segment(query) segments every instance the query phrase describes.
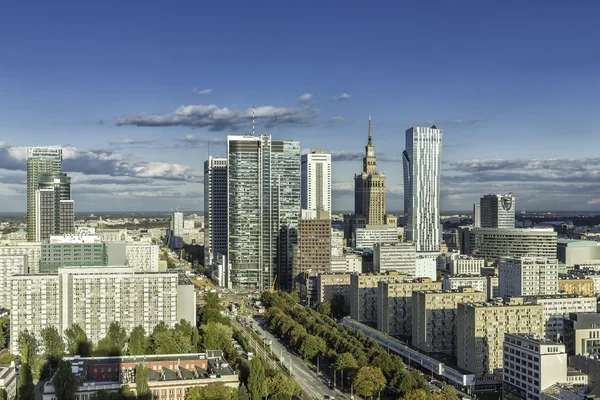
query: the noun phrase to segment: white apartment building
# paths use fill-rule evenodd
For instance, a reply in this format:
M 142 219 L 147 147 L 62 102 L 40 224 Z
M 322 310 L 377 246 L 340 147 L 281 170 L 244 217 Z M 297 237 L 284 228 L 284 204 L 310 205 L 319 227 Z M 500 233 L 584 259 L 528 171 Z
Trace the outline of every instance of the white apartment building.
M 162 320 L 171 328 L 183 318 L 194 326 L 196 322 L 196 312 L 194 287 L 191 281 L 183 273 L 177 272 L 155 273 L 135 273 L 132 267 L 77 267 L 75 268 L 60 268 L 57 274 L 13 275 L 9 280 L 9 287 L 11 298 L 10 351 L 16 354 L 18 350 L 18 334 L 26 329 L 40 339 L 41 330 L 48 326 L 54 326 L 61 332 L 74 324 L 79 324 L 86 333 L 88 338 L 95 343 L 105 336 L 111 323 L 117 320 L 127 332 L 140 325 L 149 333 Z
M 301 209 L 314 210 L 332 211 L 331 204 L 331 154 L 327 153 L 324 149 L 310 149 L 310 153 L 301 155 Z
M 452 290 L 457 289 L 461 287 L 471 287 L 477 291 L 481 292 L 486 293 L 486 297 L 488 292 L 487 285 L 487 278 L 483 276 L 462 275 L 458 276 L 450 276 L 446 275 L 443 279 L 443 290 Z
M 597 310 L 597 301 L 595 297 L 586 297 L 570 294 L 556 294 L 550 295 L 525 296 L 525 300 L 534 304 L 542 305 L 545 323 L 545 338 L 554 341 L 562 340 L 564 335 L 564 319 L 568 319 L 570 313 L 595 313 Z
M 0 365 L 0 389 L 3 389 L 6 393 L 5 400 L 12 400 L 16 399 L 17 395 L 17 391 L 18 373 L 14 361 L 10 363 L 12 364 Z
M 522 256 L 524 257 L 501 257 L 499 260 L 498 272 L 499 276 L 499 296 L 503 297 L 514 296 L 526 296 L 552 294 L 558 293 L 558 262 L 556 258 L 532 257 Z
M 433 281 L 437 281 L 437 260 L 433 258 L 424 256 L 418 256 L 415 260 L 415 268 L 414 277 L 419 278 L 428 278 Z
M 41 253 L 41 242 L 20 242 L 16 243 L 12 243 L 5 245 L 0 245 L 0 256 L 20 256 L 22 255 L 27 256 L 27 273 L 35 274 L 34 273 L 39 273 Z
M 362 273 L 362 257 L 359 255 L 350 253 L 339 256 L 332 256 L 330 260 L 330 266 L 331 272 L 338 273 Z
M 499 289 L 498 291 L 499 284 L 499 280 L 498 276 L 488 275 L 486 277 L 487 281 L 487 285 L 488 291 L 487 290 L 488 299 L 495 298 L 499 297 Z
M 402 154 L 404 171 L 404 210 L 407 217 L 406 240 L 414 242 L 417 252 L 439 252 L 441 243 L 440 220 L 440 183 L 442 159 L 442 131 L 434 125 L 430 128 L 418 127 L 413 127 L 407 130 L 405 136 L 405 149 Z
M 0 289 L 0 308 L 10 308 L 10 303 L 11 295 L 9 290 L 7 290 L 10 276 L 27 273 L 27 255 L 14 255 L 12 256 L 0 256 Z
M 92 234 L 87 235 L 73 234 L 65 234 L 63 235 L 51 235 L 49 238 L 49 243 L 53 244 L 80 243 L 100 243 L 102 238 L 98 235 Z
M 400 243 L 375 243 L 373 247 L 373 273 L 381 273 L 387 271 L 398 271 L 410 275 L 415 276 L 416 250 L 413 243 L 407 242 Z
M 480 259 L 465 255 L 461 255 L 456 258 L 451 258 L 449 263 L 450 265 L 450 273 L 453 275 L 481 275 L 481 268 L 485 267 L 485 259 Z
M 172 216 L 171 225 L 171 229 L 174 236 L 181 237 L 183 236 L 183 226 L 184 216 L 182 212 L 181 212 L 175 211 L 177 212 L 173 212 Z
M 353 247 L 363 249 L 367 248 L 369 249 L 373 249 L 375 244 L 378 243 L 394 244 L 399 242 L 397 229 L 386 225 L 367 225 L 363 228 L 356 228 L 354 235 L 354 243 Z
M 331 257 L 338 257 L 343 255 L 344 243 L 344 234 L 343 230 L 339 230 L 337 229 L 331 228 Z
M 126 253 L 126 262 L 128 266 L 133 267 L 136 272 L 159 272 L 159 246 L 157 245 L 137 243 L 126 243 L 125 249 Z
M 503 399 L 512 400 L 519 400 L 523 399 L 532 400 L 542 399 L 544 390 L 557 383 L 567 383 L 567 355 L 564 344 L 559 343 L 531 335 L 513 334 L 505 334 L 503 348 Z

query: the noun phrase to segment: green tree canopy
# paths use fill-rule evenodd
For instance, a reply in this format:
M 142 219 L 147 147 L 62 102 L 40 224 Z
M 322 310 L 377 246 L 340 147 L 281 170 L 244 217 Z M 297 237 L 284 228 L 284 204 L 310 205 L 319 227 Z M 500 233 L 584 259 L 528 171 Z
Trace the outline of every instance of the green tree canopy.
M 268 383 L 266 379 L 265 372 L 261 359 L 257 357 L 250 360 L 248 383 L 247 387 L 250 394 L 251 400 L 260 400 L 266 398 L 268 395 Z
M 37 354 L 37 341 L 33 335 L 26 330 L 19 333 L 18 342 L 18 347 L 22 362 L 26 364 L 31 364 L 33 360 L 34 355 Z
M 0 355 L 0 364 L 9 364 L 14 361 L 16 361 L 17 357 L 9 352 L 5 352 L 1 354 Z
M 66 340 L 66 348 L 67 354 L 72 355 L 79 355 L 83 357 L 87 357 L 91 355 L 92 351 L 92 344 L 88 340 L 87 336 L 84 330 L 77 324 L 73 324 L 73 325 L 66 329 L 64 333 Z
M 429 400 L 433 398 L 433 396 L 428 395 L 428 394 L 425 390 L 421 389 L 416 389 L 402 396 L 400 400 Z
M 331 304 L 329 301 L 325 301 L 319 305 L 319 312 L 324 315 L 328 317 L 331 317 Z
M 202 387 L 193 387 L 189 389 L 185 399 L 188 400 L 238 400 L 238 391 L 237 389 L 225 386 L 222 382 L 214 382 Z
M 202 333 L 202 345 L 205 350 L 224 350 L 225 346 L 230 343 L 233 335 L 233 330 L 231 327 L 215 322 L 209 322 L 201 327 Z
M 133 328 L 131 333 L 129 339 L 128 351 L 129 355 L 145 355 L 149 344 L 144 328 L 142 326 L 138 326 Z
M 442 389 L 439 394 L 441 400 L 458 400 L 457 392 L 456 391 L 453 387 L 449 385 L 445 385 Z
M 48 360 L 54 360 L 57 364 L 58 360 L 62 359 L 64 354 L 64 343 L 60 334 L 55 326 L 48 326 L 41 331 L 41 337 L 44 348 L 44 357 Z
M 360 368 L 354 379 L 354 387 L 357 394 L 364 396 L 372 396 L 378 393 L 386 387 L 386 381 L 385 377 L 379 368 L 375 367 L 366 366 L 361 368 Z
M 148 400 L 151 396 L 151 392 L 148 383 L 148 378 L 149 376 L 148 369 L 141 363 L 136 366 L 135 379 L 137 395 L 138 400 Z
M 301 387 L 292 379 L 286 376 L 281 372 L 277 371 L 272 377 L 268 378 L 268 385 L 269 399 L 273 399 L 288 400 L 292 398 L 297 397 L 301 394 Z
M 98 356 L 119 356 L 124 354 L 123 352 L 128 339 L 128 336 L 125 330 L 119 323 L 115 321 L 110 324 L 106 337 L 99 340 L 94 353 Z
M 34 400 L 35 394 L 35 388 L 33 382 L 33 376 L 31 368 L 27 362 L 21 365 L 19 372 L 19 377 L 17 391 L 17 395 L 19 400 Z
M 299 352 L 304 360 L 311 360 L 318 356 L 326 351 L 326 344 L 324 340 L 316 336 L 311 335 L 307 335 L 303 341 L 300 347 Z
M 58 368 L 54 376 L 53 381 L 57 400 L 74 400 L 78 385 L 77 380 L 72 371 L 71 363 L 61 359 L 58 363 Z

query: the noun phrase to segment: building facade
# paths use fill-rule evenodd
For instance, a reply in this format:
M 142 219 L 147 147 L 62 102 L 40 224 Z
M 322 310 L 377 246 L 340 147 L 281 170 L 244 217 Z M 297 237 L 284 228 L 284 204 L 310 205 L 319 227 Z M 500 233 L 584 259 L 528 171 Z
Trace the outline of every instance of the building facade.
M 4 288 L 0 292 L 0 308 L 6 309 L 10 309 L 11 293 L 7 290 L 10 276 L 20 274 L 27 274 L 27 255 L 0 255 L 0 288 Z
M 39 272 L 40 265 L 41 251 L 42 244 L 38 242 L 19 242 L 19 243 L 7 245 L 0 245 L 0 256 L 26 256 L 27 264 L 27 269 L 25 273 L 35 274 Z
M 350 301 L 351 273 L 335 273 L 321 273 L 317 275 L 317 300 L 320 304 L 325 301 L 330 301 L 331 303 L 340 302 L 343 304 L 344 315 L 350 315 Z
M 443 279 L 443 290 L 449 290 L 458 289 L 462 287 L 470 287 L 477 291 L 479 291 L 487 294 L 488 291 L 487 286 L 487 278 L 484 276 L 470 275 L 466 275 L 450 276 L 446 275 Z
M 590 296 L 594 296 L 595 290 L 594 286 L 594 282 L 592 279 L 578 278 L 558 279 L 558 292 L 563 293 L 589 297 Z
M 382 273 L 388 271 L 397 271 L 404 274 L 415 276 L 416 251 L 413 243 L 407 242 L 400 243 L 375 243 L 373 246 L 373 273 Z
M 501 257 L 498 264 L 499 286 L 499 297 L 515 296 L 550 295 L 558 293 L 558 263 L 555 258 L 533 257 L 524 257 Z
M 406 240 L 414 242 L 417 252 L 440 252 L 441 237 L 439 204 L 440 206 L 440 184 L 442 157 L 442 131 L 435 126 L 428 128 L 412 127 L 406 131 L 405 149 L 403 153 L 404 183 L 404 210 L 407 217 L 407 222 L 405 234 Z
M 363 228 L 357 228 L 354 234 L 353 247 L 359 249 L 373 249 L 376 243 L 394 244 L 399 242 L 398 239 L 398 233 L 397 229 L 386 225 L 367 225 Z
M 501 194 L 492 194 L 484 195 L 480 200 L 480 223 L 482 228 L 492 228 L 511 229 L 515 228 L 515 197 L 510 193 L 505 195 Z
M 362 323 L 376 326 L 377 322 L 377 306 L 378 286 L 379 282 L 400 281 L 408 277 L 395 271 L 382 274 L 355 274 L 351 275 L 350 299 L 350 317 Z
M 331 223 L 329 211 L 313 211 L 303 210 L 301 219 L 298 226 L 298 243 L 293 245 L 293 276 L 295 279 L 298 275 L 309 273 L 313 275 L 322 272 L 331 272 Z
M 329 154 L 323 149 L 310 149 L 310 153 L 301 155 L 301 208 L 304 210 L 310 210 L 314 211 L 321 210 L 331 212 L 331 154 Z
M 563 320 L 564 328 L 564 342 L 569 356 L 582 355 L 596 355 L 600 354 L 600 314 L 595 312 L 570 313 L 568 317 Z
M 204 265 L 211 265 L 215 254 L 227 254 L 227 158 L 219 158 L 209 157 L 204 164 L 204 248 L 205 256 Z
M 456 258 L 450 259 L 449 264 L 450 273 L 453 275 L 481 275 L 481 268 L 485 267 L 485 260 L 464 255 L 461 255 Z
M 354 273 L 358 274 L 362 273 L 363 258 L 358 254 L 349 253 L 339 256 L 332 256 L 330 263 L 331 272 L 336 273 Z
M 126 243 L 125 245 L 126 265 L 130 266 L 137 272 L 159 272 L 159 246 L 145 243 Z M 110 259 L 110 244 L 109 247 L 109 261 Z
M 35 223 L 36 241 L 48 241 L 51 235 L 56 235 L 74 233 L 74 203 L 71 199 L 71 191 L 70 178 L 64 173 L 55 173 L 39 173 L 37 179 L 37 188 L 35 192 Z

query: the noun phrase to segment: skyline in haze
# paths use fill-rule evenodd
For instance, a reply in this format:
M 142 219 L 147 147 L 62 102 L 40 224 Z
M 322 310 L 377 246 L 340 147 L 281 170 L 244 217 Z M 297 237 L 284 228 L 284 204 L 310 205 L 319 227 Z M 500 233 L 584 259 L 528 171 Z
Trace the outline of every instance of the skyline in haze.
M 185 1 L 171 8 L 145 2 L 143 6 L 108 2 L 98 5 L 75 3 L 11 4 L 4 6 L 0 34 L 3 50 L 0 66 L 0 189 L 3 213 L 26 211 L 26 147 L 57 145 L 63 147 L 63 168 L 72 178 L 72 192 L 78 211 L 157 211 L 177 207 L 202 210 L 203 164 L 208 154 L 224 157 L 226 136 L 252 131 L 252 105 L 256 105 L 256 134 L 269 133 L 277 140 L 299 140 L 302 148 L 321 147 L 332 153 L 333 210 L 346 212 L 354 209 L 354 173 L 360 172 L 367 138 L 368 115 L 372 115 L 373 139 L 379 169 L 387 174 L 387 210 L 403 211 L 402 157 L 405 130 L 412 126 L 428 127 L 434 124 L 443 131 L 441 210 L 468 210 L 483 194 L 513 192 L 518 210 L 600 211 L 600 130 L 600 54 L 597 50 L 598 27 L 595 20 L 600 4 L 590 2 L 566 6 L 557 2 L 485 4 L 470 2 L 421 5 L 343 6 L 339 3 L 236 3 L 203 5 Z

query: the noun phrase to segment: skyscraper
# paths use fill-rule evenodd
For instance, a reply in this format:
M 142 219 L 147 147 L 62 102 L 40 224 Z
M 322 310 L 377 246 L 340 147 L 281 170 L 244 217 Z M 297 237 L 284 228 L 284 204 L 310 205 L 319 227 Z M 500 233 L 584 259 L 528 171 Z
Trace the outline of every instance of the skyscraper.
M 70 184 L 71 180 L 65 173 L 39 173 L 37 180 L 37 188 L 35 192 L 35 213 L 36 217 L 35 224 L 35 241 L 47 241 L 51 235 L 58 235 L 72 233 L 74 230 L 74 202 L 71 198 Z
M 301 208 L 307 210 L 322 210 L 331 212 L 331 155 L 327 153 L 324 149 L 311 149 L 309 154 L 303 154 L 301 157 Z
M 227 251 L 227 159 L 221 158 L 209 157 L 204 164 L 204 206 L 205 232 L 204 236 L 205 266 L 208 267 L 213 262 L 213 255 L 219 254 L 226 255 Z
M 417 252 L 440 252 L 440 215 L 439 211 L 440 199 L 440 180 L 442 156 L 442 131 L 434 125 L 430 128 L 412 127 L 406 131 L 406 147 L 403 153 L 404 179 L 404 207 L 407 218 L 406 235 L 406 241 L 414 241 Z
M 486 228 L 515 228 L 515 197 L 510 193 L 506 195 L 498 194 L 492 194 L 484 195 L 480 200 L 480 219 L 481 227 Z
M 382 225 L 385 223 L 386 203 L 386 178 L 385 173 L 377 171 L 377 160 L 375 154 L 375 149 L 372 143 L 371 119 L 369 116 L 368 135 L 368 141 L 363 159 L 363 171 L 359 174 L 355 174 L 355 215 L 361 215 L 366 217 L 366 223 L 370 225 Z
M 176 237 L 182 237 L 183 233 L 183 213 L 178 211 L 174 211 L 172 215 L 171 226 L 172 235 Z
M 36 191 L 38 188 L 38 175 L 41 173 L 62 173 L 62 149 L 49 147 L 36 147 L 27 149 L 27 241 L 36 241 Z
M 236 286 L 270 288 L 276 281 L 276 286 L 286 289 L 292 287 L 292 247 L 297 241 L 297 230 L 301 207 L 300 184 L 300 143 L 295 141 L 273 141 L 268 133 L 258 137 L 248 133 L 242 136 L 228 136 L 227 148 L 228 164 L 227 184 L 228 188 L 228 262 L 231 267 L 230 272 L 231 285 Z

